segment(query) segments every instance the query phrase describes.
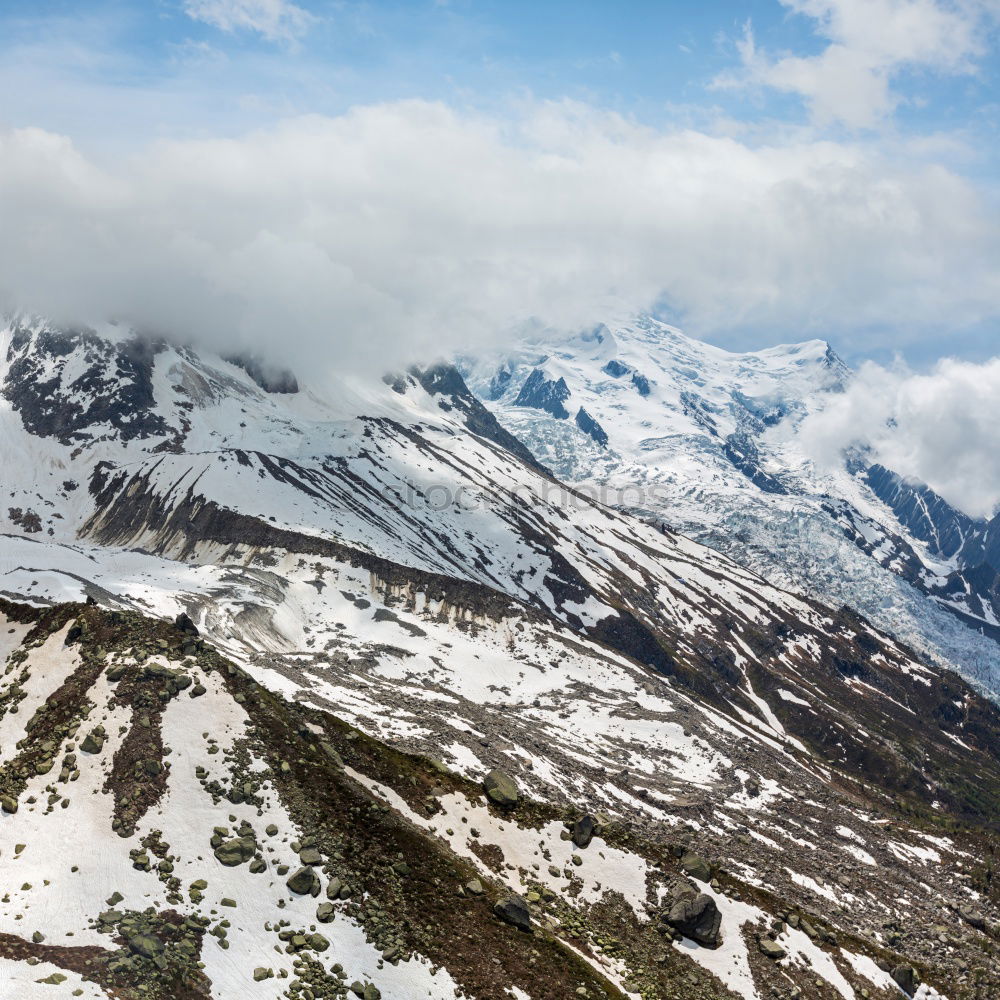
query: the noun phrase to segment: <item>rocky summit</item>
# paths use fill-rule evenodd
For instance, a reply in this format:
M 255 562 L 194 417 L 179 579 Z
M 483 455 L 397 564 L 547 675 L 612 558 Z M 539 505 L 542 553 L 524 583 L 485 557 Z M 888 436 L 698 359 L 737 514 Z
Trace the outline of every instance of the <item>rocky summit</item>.
M 65 330 L 40 319 L 9 317 L 0 331 L 0 435 L 7 499 L 0 507 L 0 1000 L 67 996 L 123 1000 L 418 1000 L 793 1000 L 991 1000 L 1000 995 L 1000 713 L 989 686 L 988 594 L 955 583 L 991 558 L 988 525 L 968 526 L 872 465 L 850 467 L 823 497 L 779 461 L 809 384 L 833 393 L 851 373 L 818 342 L 738 360 L 696 348 L 648 322 L 550 345 L 332 386 L 119 327 Z M 795 548 L 754 549 L 797 515 L 824 539 L 847 538 L 853 561 L 826 560 L 828 575 L 866 566 L 846 593 L 768 572 Z M 613 479 L 639 455 L 651 481 L 673 468 L 678 508 L 602 503 L 586 485 Z M 956 577 L 932 577 L 913 538 L 934 522 Z M 697 461 L 711 467 L 703 512 L 738 485 L 730 519 L 692 516 Z M 908 631 L 867 602 L 875 585 L 912 597 Z M 898 527 L 876 536 L 870 518 L 892 509 Z M 756 534 L 716 545 L 732 525 L 752 523 Z M 931 649 L 932 625 L 943 620 L 942 635 L 966 639 Z M 963 648 L 983 653 L 969 665 L 948 658 Z

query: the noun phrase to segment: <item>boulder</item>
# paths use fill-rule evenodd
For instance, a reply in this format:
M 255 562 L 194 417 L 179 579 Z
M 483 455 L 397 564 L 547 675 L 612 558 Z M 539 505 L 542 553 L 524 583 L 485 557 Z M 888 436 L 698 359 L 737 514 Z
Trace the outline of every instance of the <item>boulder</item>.
M 919 981 L 919 977 L 915 969 L 909 965 L 900 965 L 895 967 L 891 970 L 890 975 L 893 980 L 906 995 L 913 996 L 916 992 Z
M 572 841 L 578 848 L 583 849 L 589 845 L 596 831 L 597 824 L 593 817 L 589 815 L 585 815 L 574 824 L 572 830 Z
M 494 913 L 500 919 L 522 931 L 531 933 L 532 929 L 531 920 L 527 902 L 521 897 L 515 894 L 511 894 L 504 899 L 496 903 L 494 907 Z
M 502 807 L 512 807 L 518 804 L 520 796 L 519 789 L 513 778 L 501 769 L 495 768 L 486 775 L 483 784 L 484 791 L 491 802 Z
M 771 938 L 765 937 L 761 937 L 758 942 L 760 952 L 766 957 L 775 961 L 783 959 L 786 955 L 785 949 L 776 941 Z
M 235 867 L 252 859 L 257 847 L 255 840 L 248 836 L 243 836 L 226 841 L 214 849 L 214 855 L 226 867 Z
M 320 880 L 313 868 L 305 865 L 294 873 L 286 881 L 287 887 L 294 893 L 301 895 L 310 894 L 314 896 L 318 896 L 321 886 Z
M 104 735 L 95 730 L 86 736 L 80 745 L 80 750 L 87 753 L 94 754 L 99 753 L 103 748 L 105 739 Z
M 710 947 L 717 947 L 720 943 L 719 933 L 721 924 L 721 915 L 713 898 L 706 894 L 702 893 L 697 895 L 685 895 L 676 900 L 669 911 L 666 921 L 673 929 L 700 944 Z
M 189 616 L 185 613 L 181 613 L 175 619 L 175 627 L 183 633 L 188 635 L 195 636 L 199 636 L 199 631 Z
M 685 851 L 680 859 L 680 864 L 684 872 L 691 877 L 704 883 L 708 883 L 711 879 L 711 867 L 707 861 L 699 855 L 691 851 Z
M 137 932 L 126 934 L 126 941 L 131 951 L 146 958 L 152 959 L 161 953 L 164 949 L 163 943 L 156 937 L 148 933 Z
M 986 919 L 982 913 L 966 905 L 961 905 L 958 912 L 962 918 L 973 927 L 980 930 L 985 930 L 986 926 Z

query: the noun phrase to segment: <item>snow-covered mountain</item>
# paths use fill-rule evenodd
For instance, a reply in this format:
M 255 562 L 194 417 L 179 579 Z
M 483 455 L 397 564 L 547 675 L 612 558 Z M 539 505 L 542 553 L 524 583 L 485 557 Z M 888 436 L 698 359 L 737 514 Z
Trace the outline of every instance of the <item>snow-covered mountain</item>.
M 2 331 L 0 431 L 7 494 L 0 560 L 5 668 L 0 685 L 0 997 L 46 997 L 61 989 L 89 996 L 294 997 L 661 998 L 935 996 L 981 999 L 999 990 L 995 818 L 1000 808 L 1000 710 L 963 681 L 850 611 L 786 590 L 661 523 L 607 507 L 554 478 L 565 471 L 539 431 L 530 449 L 469 390 L 457 370 L 442 365 L 381 380 L 315 384 L 252 359 L 226 359 L 115 328 L 73 332 L 15 319 Z M 545 414 L 556 434 L 586 435 L 598 459 L 614 446 L 611 422 L 596 401 L 572 409 L 574 386 L 557 361 L 537 362 L 540 399 L 564 404 L 568 417 Z M 723 414 L 706 411 L 742 463 L 747 487 L 781 497 L 782 477 Z M 811 347 L 797 368 L 775 355 L 774 371 L 800 394 L 818 369 L 831 386 L 846 373 Z M 622 373 L 642 401 L 655 400 L 662 374 Z M 609 434 L 604 446 L 579 409 Z
M 471 389 L 557 476 L 606 502 L 666 524 L 728 554 L 781 587 L 813 593 L 831 604 L 846 604 L 931 657 L 958 670 L 996 695 L 1000 688 L 1000 602 L 1000 527 L 968 518 L 924 486 L 911 483 L 860 454 L 852 454 L 838 470 L 817 466 L 799 434 L 804 419 L 845 387 L 853 374 L 828 345 L 820 340 L 737 355 L 692 339 L 656 320 L 643 318 L 567 338 L 536 330 L 505 351 L 457 359 Z

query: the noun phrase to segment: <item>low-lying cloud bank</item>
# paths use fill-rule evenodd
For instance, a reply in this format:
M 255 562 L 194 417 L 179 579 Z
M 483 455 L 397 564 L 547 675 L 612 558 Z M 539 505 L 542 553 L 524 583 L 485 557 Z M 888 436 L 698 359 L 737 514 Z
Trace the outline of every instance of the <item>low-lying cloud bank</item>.
M 902 367 L 890 370 L 875 364 L 864 364 L 849 389 L 804 423 L 802 433 L 807 449 L 825 463 L 838 463 L 845 447 L 869 447 L 875 460 L 903 476 L 929 485 L 949 502 L 972 517 L 991 517 L 1000 503 L 1000 356 L 981 365 L 944 359 L 928 374 L 915 374 Z
M 510 326 L 532 316 L 559 327 L 588 326 L 611 314 L 665 303 L 696 336 L 750 328 L 789 340 L 822 333 L 851 350 L 852 330 L 886 325 L 918 332 L 977 323 L 1000 313 L 1000 233 L 995 210 L 970 181 L 940 167 L 887 162 L 874 147 L 803 140 L 761 147 L 691 130 L 657 131 L 578 104 L 530 104 L 516 120 L 461 113 L 437 103 L 408 101 L 355 109 L 339 117 L 301 117 L 240 138 L 162 142 L 110 167 L 88 160 L 70 139 L 33 129 L 0 133 L 0 302 L 70 320 L 121 317 L 143 326 L 208 340 L 219 347 L 249 346 L 294 365 L 386 366 L 501 337 Z

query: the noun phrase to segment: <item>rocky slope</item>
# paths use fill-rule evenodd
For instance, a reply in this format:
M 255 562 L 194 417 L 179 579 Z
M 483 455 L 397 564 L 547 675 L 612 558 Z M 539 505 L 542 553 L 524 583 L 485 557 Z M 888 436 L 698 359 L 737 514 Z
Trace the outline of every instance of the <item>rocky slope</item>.
M 778 754 L 760 746 L 738 792 L 709 810 L 679 797 L 668 810 L 681 820 L 658 831 L 566 801 L 558 805 L 528 798 L 503 770 L 474 783 L 430 758 L 401 753 L 323 710 L 278 695 L 206 644 L 186 617 L 173 624 L 78 604 L 42 609 L 4 604 L 8 670 L 0 687 L 0 806 L 5 884 L 0 909 L 1 995 L 156 997 L 616 997 L 845 996 L 938 995 L 987 997 L 995 990 L 996 911 L 986 895 L 991 882 L 979 855 L 989 840 L 942 817 L 915 822 L 856 785 L 839 789 L 822 772 L 791 779 Z M 767 867 L 773 848 L 792 878 L 791 891 L 776 892 Z M 687 721 L 712 750 L 711 715 L 692 710 Z
M 340 996 L 354 984 L 387 996 L 563 997 L 631 994 L 652 997 L 879 996 L 990 997 L 997 989 L 996 816 L 1000 810 L 1000 718 L 994 704 L 857 616 L 781 590 L 683 535 L 606 508 L 559 484 L 447 369 L 416 370 L 383 383 L 269 392 L 237 364 L 115 330 L 72 336 L 36 323 L 9 328 L 2 433 L 10 515 L 0 554 L 8 663 L 0 688 L 0 791 L 16 809 L 0 813 L 3 954 L 13 997 L 73 989 L 123 996 L 155 967 L 163 996 Z M 519 802 L 492 806 L 481 794 L 485 775 L 497 769 L 515 783 Z

